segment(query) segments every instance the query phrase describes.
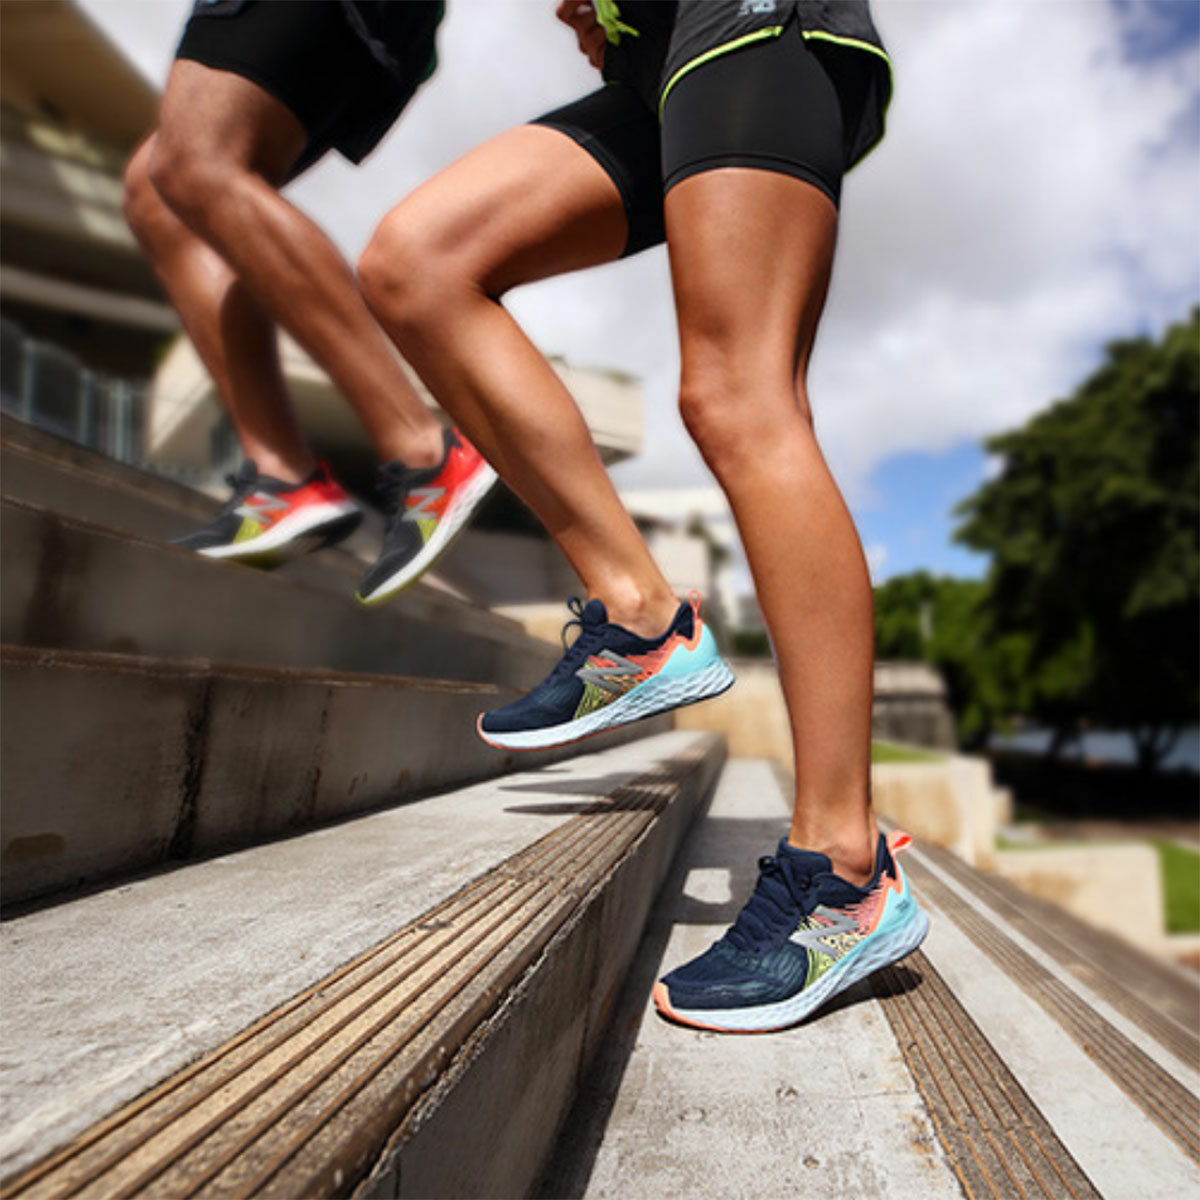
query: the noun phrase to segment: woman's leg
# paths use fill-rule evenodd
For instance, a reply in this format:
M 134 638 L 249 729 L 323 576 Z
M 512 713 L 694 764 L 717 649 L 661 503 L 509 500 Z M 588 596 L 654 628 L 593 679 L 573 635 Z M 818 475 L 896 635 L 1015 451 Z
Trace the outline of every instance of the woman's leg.
M 621 196 L 609 175 L 588 152 L 560 131 L 533 125 L 512 130 L 481 146 L 417 190 L 385 218 L 359 264 L 360 286 L 374 315 L 448 412 L 540 519 L 578 573 L 589 596 L 603 600 L 612 621 L 646 637 L 663 632 L 679 605 L 615 492 L 576 405 L 553 370 L 496 298 L 513 286 L 617 259 L 626 245 L 627 223 Z
M 838 874 L 857 884 L 874 873 L 876 834 L 869 798 L 869 747 L 872 686 L 872 599 L 867 569 L 856 531 L 816 440 L 803 375 L 824 301 L 835 239 L 836 209 L 824 192 L 790 175 L 736 167 L 696 174 L 673 186 L 666 199 L 667 231 L 681 336 L 681 406 L 686 425 L 729 498 L 748 557 L 765 621 L 772 638 L 794 739 L 796 791 L 790 843 L 829 855 Z

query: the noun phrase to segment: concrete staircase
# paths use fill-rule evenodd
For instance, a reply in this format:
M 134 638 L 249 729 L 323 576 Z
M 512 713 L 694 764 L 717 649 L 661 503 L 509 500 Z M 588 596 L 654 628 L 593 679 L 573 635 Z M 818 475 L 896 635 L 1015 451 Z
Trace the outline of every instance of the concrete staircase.
M 214 504 L 186 489 L 5 418 L 0 428 L 0 506 L 5 562 L 0 584 L 3 858 L 0 893 L 7 904 L 262 840 L 513 769 L 517 757 L 489 749 L 473 734 L 476 714 L 532 686 L 555 660 L 555 650 L 510 622 L 424 583 L 386 605 L 364 610 L 352 597 L 364 563 L 352 550 L 327 550 L 271 574 L 202 558 L 166 545 L 163 538 L 206 518 Z M 661 721 L 598 743 L 608 745 L 670 726 Z M 562 754 L 526 759 L 530 766 Z
M 2 925 L 3 1083 L 0 1093 L 0 1191 L 4 1196 L 265 1196 L 394 1195 L 400 1169 L 406 1195 L 522 1195 L 531 1185 L 598 1044 L 658 886 L 721 767 L 723 746 L 713 735 L 669 733 L 352 819 L 327 828 L 161 873 L 13 918 Z
M 540 676 L 554 651 L 431 585 L 367 613 L 347 599 L 362 564 L 349 552 L 319 554 L 273 576 L 180 555 L 160 539 L 210 511 L 188 492 L 6 422 L 0 432 L 0 513 L 4 521 L 2 760 L 5 918 L 0 933 L 0 1197 L 554 1197 L 862 1197 L 866 1200 L 1099 1197 L 1157 1200 L 1200 1194 L 1200 993 L 1194 980 L 929 846 L 907 854 L 909 876 L 935 923 L 923 950 L 849 992 L 799 1027 L 763 1038 L 726 1037 L 665 1024 L 648 1003 L 653 980 L 720 936 L 753 886 L 754 864 L 787 826 L 786 783 L 764 762 L 726 759 L 721 737 L 650 723 L 549 759 L 496 755 L 473 735 L 473 713 Z
M 711 735 L 671 734 L 665 718 L 555 753 L 519 756 L 495 752 L 474 734 L 475 715 L 535 683 L 556 657 L 554 649 L 435 585 L 421 584 L 388 605 L 364 611 L 351 597 L 364 563 L 352 550 L 325 551 L 272 574 L 198 558 L 165 545 L 165 537 L 206 517 L 214 505 L 190 491 L 6 419 L 0 432 L 0 504 L 5 554 L 0 630 L 3 839 L 3 1049 L 0 1053 L 0 1192 L 5 1195 L 333 1194 L 385 1177 L 389 1145 L 436 1177 L 449 1140 L 489 1138 L 488 1155 L 452 1158 L 460 1175 L 471 1161 L 475 1190 L 528 1187 L 598 1040 L 657 888 L 721 767 L 724 743 Z M 479 1104 L 499 1115 L 524 1108 L 525 1118 L 484 1131 Z M 538 1067 L 535 1047 L 548 1038 L 558 1048 L 548 1076 Z

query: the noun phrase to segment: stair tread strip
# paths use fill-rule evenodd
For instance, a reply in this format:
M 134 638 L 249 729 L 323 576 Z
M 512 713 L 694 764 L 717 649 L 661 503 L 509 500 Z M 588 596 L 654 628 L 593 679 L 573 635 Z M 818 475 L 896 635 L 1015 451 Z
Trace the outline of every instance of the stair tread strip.
M 1052 903 L 1025 893 L 1004 878 L 970 868 L 948 850 L 923 844 L 920 852 L 979 899 L 1068 972 L 1136 1024 L 1189 1067 L 1200 1063 L 1200 978 L 1193 980 L 1121 939 L 1085 923 Z
M 967 1197 L 1033 1198 L 1099 1198 L 1099 1193 L 928 959 L 919 950 L 899 965 L 888 967 L 874 976 L 871 984 L 896 1035 L 897 1043 Z
M 687 780 L 714 752 L 715 740 L 678 740 L 658 764 L 607 790 L 607 795 L 432 908 L 183 1071 L 76 1138 L 69 1146 L 4 1184 L 5 1197 L 64 1196 L 81 1191 L 109 1195 L 300 1195 L 342 1191 L 371 1158 L 408 1109 L 584 900 L 649 828 Z
M 957 926 L 1004 974 L 1036 1002 L 1058 1025 L 1193 1162 L 1200 1164 L 1200 1098 L 1111 1022 L 1087 998 L 1055 976 L 1002 928 L 999 921 L 967 902 L 939 876 L 921 848 L 911 855 L 907 869 L 916 889 Z

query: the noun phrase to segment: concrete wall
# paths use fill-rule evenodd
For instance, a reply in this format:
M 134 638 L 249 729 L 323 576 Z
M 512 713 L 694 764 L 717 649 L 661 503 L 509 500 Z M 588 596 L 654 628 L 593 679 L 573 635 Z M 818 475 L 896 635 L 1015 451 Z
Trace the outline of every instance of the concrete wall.
M 1158 855 L 1152 846 L 1129 844 L 1074 844 L 1001 851 L 994 856 L 993 869 L 1025 891 L 1054 903 L 1084 921 L 1129 940 L 1151 954 L 1173 954 L 1165 932 L 1162 876 Z
M 1008 793 L 993 787 L 990 764 L 983 759 L 952 755 L 939 763 L 877 763 L 872 766 L 872 790 L 876 810 L 917 838 L 949 849 L 971 865 L 990 867 L 995 860 L 995 841 L 999 828 L 1010 818 Z
M 949 709 L 945 684 L 938 672 L 928 664 L 904 662 L 879 662 L 875 666 L 872 733 L 875 738 L 949 750 L 957 745 L 953 715 Z

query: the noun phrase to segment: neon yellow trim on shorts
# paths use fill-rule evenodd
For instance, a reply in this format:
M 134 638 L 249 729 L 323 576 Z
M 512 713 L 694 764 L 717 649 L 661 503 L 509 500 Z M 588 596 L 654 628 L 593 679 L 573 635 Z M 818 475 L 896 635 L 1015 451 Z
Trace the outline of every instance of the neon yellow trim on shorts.
M 887 67 L 889 79 L 889 92 L 882 111 L 885 117 L 894 94 L 894 74 L 892 61 L 886 51 L 871 43 L 856 39 L 839 36 L 820 31 L 801 32 L 806 39 L 821 40 L 849 48 L 869 51 L 881 58 Z
M 807 40 L 821 40 L 847 47 L 866 50 L 878 55 L 887 64 L 890 73 L 892 64 L 890 58 L 883 49 L 871 43 L 857 39 L 840 36 L 817 30 L 809 31 L 801 30 L 801 34 Z
M 721 55 L 768 37 L 774 37 L 782 33 L 784 26 L 774 26 L 761 29 L 714 48 L 691 60 L 678 69 L 668 82 L 661 95 L 658 110 L 659 119 L 661 120 L 666 99 L 672 89 L 681 78 L 697 67 Z
M 681 78 L 696 67 L 723 54 L 768 37 L 780 36 L 786 26 L 771 26 L 758 30 L 708 51 L 685 64 L 671 77 L 663 91 L 659 105 L 659 117 L 661 121 L 666 98 L 670 91 Z M 882 59 L 892 75 L 892 65 L 889 55 L 881 48 L 863 40 L 835 35 L 816 30 L 808 31 L 801 30 L 801 35 L 807 40 L 821 40 L 846 47 L 870 51 Z

